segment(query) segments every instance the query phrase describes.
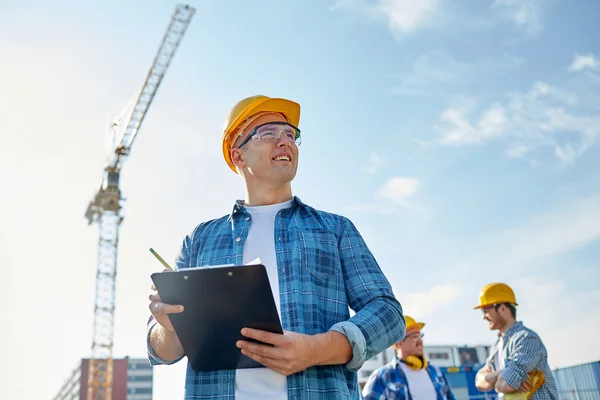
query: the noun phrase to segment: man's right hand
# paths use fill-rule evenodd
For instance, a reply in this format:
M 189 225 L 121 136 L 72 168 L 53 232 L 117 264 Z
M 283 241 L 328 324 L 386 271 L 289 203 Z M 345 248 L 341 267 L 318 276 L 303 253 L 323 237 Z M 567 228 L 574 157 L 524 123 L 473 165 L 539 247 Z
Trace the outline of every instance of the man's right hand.
M 529 380 L 530 379 L 528 379 L 524 381 L 517 391 L 521 393 L 529 392 L 532 388 L 532 386 Z
M 158 323 L 168 331 L 170 332 L 174 332 L 174 329 L 170 320 L 167 314 L 181 313 L 185 308 L 181 305 L 172 305 L 163 303 L 154 285 L 152 285 L 151 290 L 149 297 L 150 302 L 149 307 L 150 311 Z M 162 272 L 171 272 L 170 270 L 166 269 Z
M 487 364 L 479 370 L 476 376 L 476 383 L 475 381 L 476 386 L 480 391 L 487 392 L 493 389 L 499 374 L 499 372 L 494 372 L 491 368 Z

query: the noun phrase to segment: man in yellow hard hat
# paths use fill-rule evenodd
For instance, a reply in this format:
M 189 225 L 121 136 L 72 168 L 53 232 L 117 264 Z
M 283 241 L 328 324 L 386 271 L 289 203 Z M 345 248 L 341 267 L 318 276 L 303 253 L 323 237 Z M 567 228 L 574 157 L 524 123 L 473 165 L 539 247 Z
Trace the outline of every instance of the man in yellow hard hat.
M 522 322 L 516 320 L 516 310 L 517 302 L 513 290 L 507 285 L 503 283 L 489 283 L 482 288 L 479 298 L 479 305 L 474 309 L 480 309 L 491 330 L 498 330 L 498 339 L 486 361 L 486 365 L 478 371 L 476 378 L 476 385 L 479 390 L 485 392 L 495 389 L 501 400 L 506 394 L 507 398 L 519 393 L 528 393 L 532 395 L 527 397 L 532 400 L 552 399 L 558 400 L 558 393 L 554 378 L 547 361 L 547 351 L 540 337 L 532 330 L 524 326 Z
M 284 331 L 284 335 L 244 328 L 242 336 L 272 345 L 259 344 L 249 340 L 240 340 L 236 344 L 244 355 L 261 363 L 265 368 L 212 371 L 195 371 L 188 365 L 186 380 L 186 393 L 195 398 L 246 399 L 355 399 L 361 396 L 356 372 L 365 361 L 403 338 L 405 331 L 402 309 L 380 267 L 352 222 L 344 217 L 314 209 L 292 194 L 291 183 L 297 172 L 301 139 L 299 104 L 288 99 L 253 96 L 242 100 L 233 107 L 226 119 L 222 137 L 222 150 L 226 165 L 243 179 L 245 186 L 245 200 L 236 201 L 230 214 L 198 225 L 184 240 L 176 262 L 178 269 L 219 264 L 245 264 L 259 257 L 266 268 Z M 181 312 L 181 306 L 162 304 L 155 290 L 150 296 L 151 317 L 148 326 L 148 354 L 152 364 L 170 364 L 182 359 L 184 353 L 168 317 L 169 313 Z M 356 312 L 351 318 L 349 308 Z
M 417 322 L 411 317 L 405 315 L 406 327 L 406 337 L 401 341 L 395 344 L 396 356 L 391 362 L 373 372 L 365 385 L 362 393 L 365 400 L 409 400 L 413 399 L 424 400 L 454 400 L 455 397 L 445 376 L 438 367 L 433 366 L 425 357 L 423 347 L 423 335 L 422 330 L 425 324 L 421 322 Z

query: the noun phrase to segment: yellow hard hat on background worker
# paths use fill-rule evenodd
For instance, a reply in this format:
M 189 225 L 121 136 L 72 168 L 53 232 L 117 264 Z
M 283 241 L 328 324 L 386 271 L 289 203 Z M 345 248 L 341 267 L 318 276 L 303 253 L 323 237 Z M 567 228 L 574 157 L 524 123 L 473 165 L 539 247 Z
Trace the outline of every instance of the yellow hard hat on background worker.
M 272 98 L 262 95 L 257 95 L 245 98 L 234 105 L 226 119 L 223 129 L 222 148 L 225 160 L 231 169 L 237 173 L 237 170 L 231 159 L 230 151 L 236 136 L 236 130 L 250 118 L 260 113 L 271 112 L 280 114 L 291 124 L 298 127 L 300 118 L 300 105 L 293 101 L 281 98 Z
M 473 308 L 475 309 L 479 309 L 496 304 L 509 303 L 517 306 L 516 298 L 513 290 L 507 285 L 503 283 L 491 283 L 486 285 L 481 289 L 479 297 L 479 305 Z
M 412 317 L 405 315 L 404 318 L 405 318 L 406 328 L 405 328 L 407 332 L 410 330 L 414 330 L 421 331 L 425 325 L 425 323 L 420 322 L 416 322 Z

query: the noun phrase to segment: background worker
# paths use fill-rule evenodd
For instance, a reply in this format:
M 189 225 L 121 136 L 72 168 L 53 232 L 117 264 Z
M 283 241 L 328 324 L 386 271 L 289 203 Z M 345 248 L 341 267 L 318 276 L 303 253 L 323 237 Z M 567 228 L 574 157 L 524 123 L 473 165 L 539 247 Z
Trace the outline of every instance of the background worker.
M 558 400 L 558 393 L 554 378 L 547 361 L 547 351 L 540 337 L 532 330 L 524 326 L 522 322 L 516 320 L 516 298 L 512 289 L 504 283 L 489 283 L 482 288 L 479 298 L 479 305 L 474 308 L 483 311 L 483 319 L 488 322 L 490 330 L 498 330 L 498 339 L 492 349 L 484 367 L 479 370 L 476 376 L 476 385 L 479 390 L 486 392 L 494 389 L 498 392 L 500 400 L 506 394 L 535 390 L 530 400 L 554 399 Z M 540 371 L 545 382 L 538 388 L 534 387 L 529 377 L 532 371 Z
M 363 389 L 363 395 L 366 400 L 456 400 L 446 378 L 439 368 L 432 365 L 424 356 L 423 339 L 424 335 L 421 331 L 425 324 L 405 315 L 406 327 L 406 337 L 401 341 L 395 344 L 396 356 L 390 363 L 374 371 L 370 376 Z
M 265 368 L 210 371 L 194 371 L 188 363 L 186 378 L 186 398 L 253 399 L 356 399 L 360 397 L 357 371 L 365 361 L 404 337 L 404 321 L 401 308 L 389 283 L 360 234 L 348 218 L 311 208 L 292 194 L 291 183 L 297 172 L 301 134 L 299 127 L 300 105 L 287 99 L 253 96 L 242 100 L 233 107 L 226 120 L 222 140 L 222 151 L 227 165 L 243 179 L 246 191 L 245 200 L 236 201 L 230 214 L 198 225 L 184 240 L 176 262 L 178 269 L 223 264 L 243 265 L 259 257 L 266 268 L 284 331 L 283 335 L 245 328 L 240 332 L 244 336 L 273 346 L 241 340 L 236 343 L 243 354 L 263 364 Z M 185 355 L 167 315 L 182 311 L 181 306 L 163 304 L 155 291 L 150 296 L 151 317 L 148 326 L 148 355 L 152 364 L 173 364 Z M 349 308 L 356 312 L 351 318 Z

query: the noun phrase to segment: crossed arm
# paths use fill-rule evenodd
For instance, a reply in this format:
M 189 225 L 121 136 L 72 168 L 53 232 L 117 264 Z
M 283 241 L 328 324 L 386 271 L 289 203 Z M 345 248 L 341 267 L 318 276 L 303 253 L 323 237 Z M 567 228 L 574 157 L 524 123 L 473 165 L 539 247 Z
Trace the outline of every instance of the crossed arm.
M 504 370 L 494 371 L 487 365 L 480 369 L 476 376 L 476 386 L 480 391 L 487 392 L 493 389 L 497 392 L 503 393 L 522 392 L 526 392 L 531 389 L 531 385 L 527 379 L 517 389 L 508 384 L 505 379 L 501 376 Z
M 532 386 L 528 380 L 529 372 L 535 369 L 545 351 L 545 349 L 540 339 L 535 335 L 525 333 L 516 338 L 506 362 L 505 369 L 498 371 L 493 371 L 490 365 L 487 365 L 478 371 L 476 378 L 476 385 L 479 390 L 484 391 L 490 391 L 492 388 L 501 393 L 524 392 L 529 391 Z

